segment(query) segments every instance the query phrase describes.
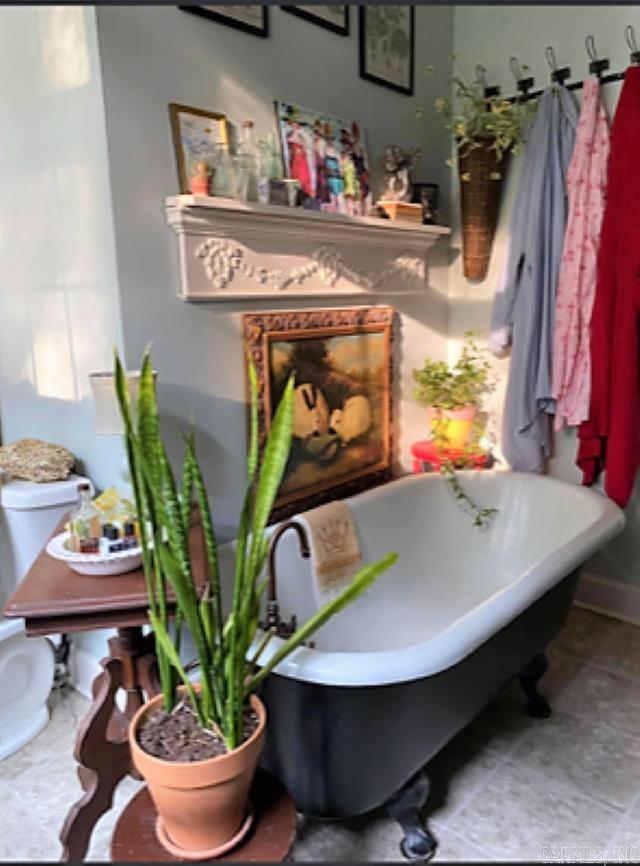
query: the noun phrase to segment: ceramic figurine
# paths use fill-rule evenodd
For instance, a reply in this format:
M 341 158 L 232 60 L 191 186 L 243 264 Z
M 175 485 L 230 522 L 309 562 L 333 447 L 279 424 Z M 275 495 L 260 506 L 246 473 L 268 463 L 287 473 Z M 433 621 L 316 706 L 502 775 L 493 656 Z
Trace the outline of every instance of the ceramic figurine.
M 210 173 L 209 166 L 205 160 L 198 160 L 193 165 L 191 175 L 189 181 L 191 193 L 194 195 L 209 196 Z
M 385 187 L 380 198 L 389 201 L 409 201 L 411 197 L 411 182 L 410 173 L 420 160 L 423 152 L 418 148 L 403 149 L 396 145 L 389 145 L 385 149 L 381 162 L 385 175 Z

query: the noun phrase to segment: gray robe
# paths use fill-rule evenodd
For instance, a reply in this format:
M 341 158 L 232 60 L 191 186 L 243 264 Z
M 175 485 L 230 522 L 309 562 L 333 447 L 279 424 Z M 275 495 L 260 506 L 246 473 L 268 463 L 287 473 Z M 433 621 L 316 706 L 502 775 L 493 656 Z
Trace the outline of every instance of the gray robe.
M 550 415 L 555 413 L 555 402 L 552 396 L 551 359 L 556 292 L 567 214 L 566 172 L 572 155 L 578 118 L 577 105 L 571 93 L 564 87 L 548 88 L 540 98 L 536 115 L 528 135 L 519 185 L 516 194 L 511 222 L 508 255 L 500 286 L 495 295 L 492 316 L 491 348 L 497 354 L 503 353 L 511 344 L 511 361 L 503 416 L 502 451 L 512 469 L 540 473 L 550 452 Z

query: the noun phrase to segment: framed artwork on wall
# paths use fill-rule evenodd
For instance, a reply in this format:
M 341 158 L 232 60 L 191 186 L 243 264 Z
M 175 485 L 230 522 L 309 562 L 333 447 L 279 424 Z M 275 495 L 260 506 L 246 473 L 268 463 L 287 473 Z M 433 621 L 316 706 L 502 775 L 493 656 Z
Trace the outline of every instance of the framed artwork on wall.
M 276 520 L 336 498 L 347 496 L 388 480 L 392 473 L 393 372 L 395 313 L 392 307 L 379 307 L 251 313 L 243 316 L 245 346 L 256 367 L 260 392 L 259 420 L 260 442 L 263 447 L 274 413 L 289 375 L 295 369 L 296 379 L 292 448 L 272 517 Z
M 205 161 L 211 166 L 214 161 L 214 155 L 217 145 L 229 143 L 228 121 L 224 114 L 170 102 L 169 109 L 179 183 L 180 194 L 190 193 L 189 175 L 195 162 Z
M 413 95 L 414 87 L 415 6 L 374 6 L 359 6 L 359 25 L 360 77 L 408 95 Z
M 246 5 L 240 4 L 231 5 L 201 6 L 178 6 L 182 10 L 235 28 L 254 35 L 266 38 L 269 34 L 269 28 L 268 7 L 263 5 Z
M 363 134 L 357 122 L 277 100 L 275 104 L 285 176 L 298 180 L 302 193 L 302 206 L 311 209 L 353 215 L 367 215 L 373 203 L 370 168 Z
M 340 35 L 349 36 L 349 7 L 345 5 L 336 5 L 315 5 L 311 6 L 291 5 L 281 6 L 283 10 Z

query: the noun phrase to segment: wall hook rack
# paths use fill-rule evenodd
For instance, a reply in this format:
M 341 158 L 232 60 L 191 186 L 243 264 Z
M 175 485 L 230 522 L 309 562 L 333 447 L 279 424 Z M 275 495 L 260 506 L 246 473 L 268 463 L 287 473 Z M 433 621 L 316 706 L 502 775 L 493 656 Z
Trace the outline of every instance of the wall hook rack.
M 636 40 L 633 25 L 629 24 L 625 28 L 625 38 L 630 51 L 630 62 L 633 64 L 640 64 L 640 48 L 639 50 Z
M 593 35 L 588 35 L 585 39 L 585 45 L 588 56 L 590 60 L 589 67 L 589 71 L 591 74 L 595 74 L 600 78 L 602 77 L 602 73 L 608 69 L 610 64 L 608 58 L 598 58 L 594 39 Z
M 511 71 L 516 81 L 516 85 L 519 92 L 526 98 L 529 91 L 534 86 L 534 78 L 530 77 L 524 78 L 522 74 L 522 69 L 518 60 L 514 55 L 510 59 L 509 63 Z
M 545 55 L 549 66 L 551 70 L 551 81 L 561 85 L 571 76 L 571 69 L 567 67 L 558 68 L 554 47 L 548 46 L 545 50 Z
M 500 87 L 496 85 L 487 85 L 487 69 L 481 64 L 476 64 L 476 79 L 477 81 L 483 89 L 484 96 L 488 99 L 492 97 L 500 95 Z

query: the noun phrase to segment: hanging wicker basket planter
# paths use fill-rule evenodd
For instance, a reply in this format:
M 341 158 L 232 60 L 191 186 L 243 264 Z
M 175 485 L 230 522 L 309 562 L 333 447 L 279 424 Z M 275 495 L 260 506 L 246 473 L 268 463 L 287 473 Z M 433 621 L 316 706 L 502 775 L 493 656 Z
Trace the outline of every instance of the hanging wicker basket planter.
M 486 139 L 479 142 L 479 146 L 473 147 L 463 146 L 458 149 L 458 164 L 460 188 L 463 258 L 463 273 L 466 279 L 482 281 L 487 274 L 497 222 L 504 175 L 505 157 L 498 161 L 495 149 L 491 149 L 492 139 Z

